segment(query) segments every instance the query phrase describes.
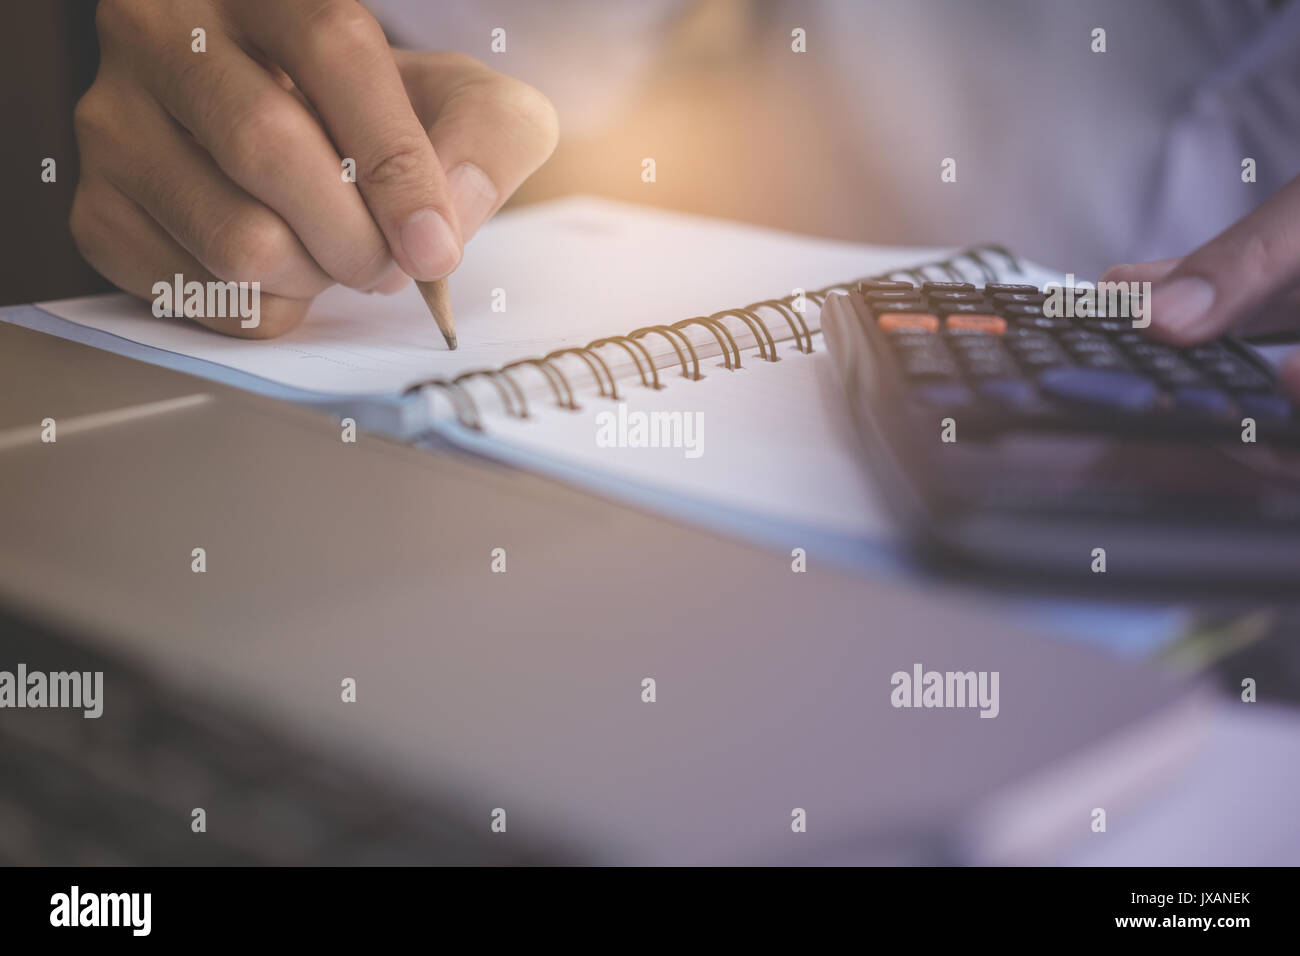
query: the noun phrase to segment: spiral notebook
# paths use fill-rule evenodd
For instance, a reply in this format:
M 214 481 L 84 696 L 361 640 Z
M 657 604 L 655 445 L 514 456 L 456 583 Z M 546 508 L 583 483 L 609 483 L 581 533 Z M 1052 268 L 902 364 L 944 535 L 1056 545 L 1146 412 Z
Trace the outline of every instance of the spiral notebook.
M 880 276 L 1040 283 L 1056 276 L 992 245 L 956 251 L 879 247 L 837 242 L 580 196 L 532 206 L 494 218 L 475 238 L 450 285 L 462 348 L 448 352 L 414 287 L 392 298 L 335 288 L 320 297 L 303 325 L 278 340 L 246 341 L 219 336 L 184 321 L 154 318 L 147 305 L 122 294 L 42 303 L 5 319 L 163 365 L 311 406 L 412 443 L 449 443 L 708 524 L 789 540 L 816 533 L 852 542 L 883 537 L 887 530 L 857 457 L 860 453 L 825 365 L 818 315 L 825 298 L 861 278 Z

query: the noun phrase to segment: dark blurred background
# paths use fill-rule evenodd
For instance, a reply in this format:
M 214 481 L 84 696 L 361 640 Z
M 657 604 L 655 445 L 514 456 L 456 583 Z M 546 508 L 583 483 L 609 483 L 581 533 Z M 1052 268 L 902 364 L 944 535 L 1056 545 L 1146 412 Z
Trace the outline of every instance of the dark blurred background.
M 3 212 L 0 240 L 0 306 L 107 291 L 113 288 L 82 260 L 66 227 L 79 171 L 71 115 L 77 99 L 93 81 L 99 62 L 94 26 L 95 0 L 45 0 L 9 4 L 5 12 L 8 37 L 0 64 L 0 127 L 5 130 L 6 149 L 0 151 L 0 173 L 6 186 L 0 192 L 0 208 Z M 40 182 L 41 161 L 48 156 L 57 161 L 57 182 Z

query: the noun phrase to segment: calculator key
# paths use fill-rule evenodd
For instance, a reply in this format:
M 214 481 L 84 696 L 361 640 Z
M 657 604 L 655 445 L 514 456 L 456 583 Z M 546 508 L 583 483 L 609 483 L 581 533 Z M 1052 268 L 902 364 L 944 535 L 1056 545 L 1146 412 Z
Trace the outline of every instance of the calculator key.
M 957 375 L 957 368 L 950 360 L 927 356 L 907 356 L 901 360 L 903 371 L 907 377 L 919 379 L 951 379 Z
M 927 404 L 939 406 L 963 406 L 971 404 L 975 398 L 966 386 L 955 383 L 935 383 L 920 386 L 913 388 L 911 394 L 914 399 Z
M 1232 391 L 1252 392 L 1269 391 L 1273 390 L 1273 382 L 1268 376 L 1261 372 L 1249 368 L 1239 374 L 1218 376 L 1218 380 L 1223 386 Z
M 1147 371 L 1162 372 L 1192 368 L 1180 356 L 1171 353 L 1137 357 L 1136 360 L 1140 367 Z
M 1045 294 L 1040 293 L 1014 292 L 998 292 L 992 294 L 993 301 L 1000 304 L 1012 305 L 1016 304 L 1025 305 L 1041 305 L 1047 298 Z
M 1129 347 L 1127 352 L 1140 362 L 1151 362 L 1169 359 L 1173 359 L 1185 365 L 1185 358 L 1176 350 L 1168 346 L 1143 342 Z
M 1070 362 L 1063 353 L 1044 350 L 1035 350 L 1018 354 L 1018 361 L 1027 368 L 1038 370 L 1059 366 L 1069 366 Z
M 1103 343 L 1107 345 L 1111 344 L 1106 337 L 1097 332 L 1081 329 L 1071 329 L 1062 332 L 1058 337 L 1059 341 L 1071 345 L 1087 343 Z
M 984 314 L 962 314 L 950 314 L 947 318 L 947 329 L 952 330 L 961 330 L 987 333 L 1000 336 L 1005 333 L 1007 325 L 1005 319 L 994 315 Z
M 998 361 L 1009 362 L 1010 359 L 1003 350 L 994 348 L 964 348 L 955 350 L 963 361 L 970 363 L 975 362 L 991 362 Z
M 1130 369 L 1130 363 L 1117 353 L 1101 352 L 1088 352 L 1077 356 L 1078 364 L 1083 367 L 1098 369 Z
M 885 303 L 869 303 L 874 313 L 907 313 L 927 315 L 932 315 L 934 310 L 922 301 L 893 301 Z
M 929 298 L 935 302 L 967 302 L 981 304 L 986 303 L 986 298 L 982 292 L 976 291 L 939 291 L 928 293 Z
M 1022 293 L 1041 294 L 1039 289 L 1035 285 L 1025 284 L 989 283 L 984 286 L 984 291 L 988 294 L 996 296 L 999 293 L 1007 293 L 1018 294 Z
M 1233 378 L 1237 377 L 1248 378 L 1255 375 L 1263 376 L 1258 370 L 1242 361 L 1234 358 L 1229 358 L 1208 362 L 1203 362 L 1202 367 L 1212 374 L 1224 378 Z
M 931 332 L 937 332 L 939 328 L 939 318 L 931 313 L 917 313 L 892 311 L 880 315 L 878 319 L 878 327 L 885 331 L 891 331 L 903 327 L 919 328 Z
M 1169 389 L 1185 386 L 1191 386 L 1206 385 L 1207 381 L 1204 376 L 1184 363 L 1181 367 L 1152 371 L 1150 375 L 1163 387 Z
M 934 303 L 932 311 L 940 317 L 955 314 L 990 314 L 990 309 L 988 303 L 983 301 L 964 302 L 939 301 Z
M 1009 304 L 1007 305 L 999 305 L 999 311 L 1006 316 L 1010 318 L 1040 318 L 1045 316 L 1040 305 L 1020 304 Z
M 1011 359 L 1002 350 L 992 349 L 964 349 L 957 352 L 961 360 L 968 365 L 975 363 L 1004 363 L 1010 368 Z
M 1209 363 L 1224 360 L 1236 359 L 1235 355 L 1221 343 L 1211 343 L 1206 345 L 1198 346 L 1187 350 L 1187 354 L 1195 361 Z
M 1055 345 L 1056 341 L 1052 334 L 1048 331 L 1016 324 L 1008 330 L 1005 340 L 1008 345 L 1015 347 L 1030 347 L 1037 344 L 1048 345 Z
M 915 291 L 916 287 L 911 282 L 888 280 L 867 280 L 860 283 L 860 289 L 864 294 L 875 291 Z
M 918 302 L 922 301 L 921 293 L 913 289 L 904 290 L 880 290 L 868 292 L 865 297 L 867 302 L 874 306 L 879 303 L 889 303 L 905 301 L 910 302 Z
M 969 376 L 976 379 L 999 378 L 1015 375 L 1017 370 L 1009 360 L 1004 359 L 973 360 L 966 363 L 966 370 Z
M 1021 328 L 1036 329 L 1047 331 L 1061 331 L 1073 328 L 1072 324 L 1068 320 L 1055 318 L 1047 318 L 1040 315 L 1019 317 L 1015 319 L 1017 326 Z M 1004 310 L 1011 318 L 1011 308 Z
M 922 284 L 922 289 L 925 293 L 948 292 L 973 292 L 977 291 L 974 285 L 966 282 L 938 281 L 927 281 Z
M 917 359 L 927 359 L 947 361 L 951 361 L 951 354 L 941 346 L 917 344 L 910 340 L 904 340 L 896 345 L 895 350 L 900 359 L 912 360 Z M 934 337 L 927 334 L 924 337 L 933 341 Z
M 1117 357 L 1121 354 L 1119 349 L 1111 343 L 1103 340 L 1074 340 L 1066 343 L 1067 349 L 1076 356 L 1103 354 L 1112 355 Z
M 1281 422 L 1287 421 L 1292 416 L 1292 405 L 1286 398 L 1275 394 L 1262 395 L 1257 394 L 1241 396 L 1239 402 L 1242 414 L 1260 421 Z
M 1066 401 L 1132 412 L 1144 412 L 1154 407 L 1161 393 L 1153 381 L 1143 376 L 1119 370 L 1065 367 L 1045 370 L 1037 380 L 1041 388 L 1053 396 Z
M 934 337 L 926 328 L 919 326 L 902 325 L 885 331 L 888 338 L 894 345 L 915 344 L 932 341 Z
M 1023 379 L 990 379 L 977 384 L 979 393 L 1009 406 L 1026 406 L 1038 404 L 1039 399 L 1038 390 L 1032 383 Z
M 1175 390 L 1172 397 L 1176 409 L 1182 412 L 1207 417 L 1222 418 L 1233 412 L 1233 404 L 1229 396 L 1219 389 L 1204 387 L 1184 387 Z

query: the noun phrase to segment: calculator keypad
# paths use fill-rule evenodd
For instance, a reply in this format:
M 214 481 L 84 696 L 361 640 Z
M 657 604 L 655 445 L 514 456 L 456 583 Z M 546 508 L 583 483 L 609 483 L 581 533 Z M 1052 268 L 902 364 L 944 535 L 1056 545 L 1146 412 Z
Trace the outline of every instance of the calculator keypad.
M 1042 310 L 1047 294 L 1031 285 L 998 283 L 979 288 L 970 283 L 876 281 L 860 287 L 874 323 L 886 341 L 899 370 L 909 400 L 926 408 L 968 409 L 976 406 L 1007 423 L 1045 419 L 1076 426 L 1098 427 L 1097 414 L 1106 413 L 1108 422 L 1141 419 L 1147 429 L 1162 422 L 1228 427 L 1246 417 L 1295 431 L 1298 417 L 1290 401 L 1278 393 L 1272 376 L 1228 339 L 1182 350 L 1153 340 L 1134 329 L 1131 318 L 1105 314 L 1104 308 L 1076 318 L 1048 317 Z

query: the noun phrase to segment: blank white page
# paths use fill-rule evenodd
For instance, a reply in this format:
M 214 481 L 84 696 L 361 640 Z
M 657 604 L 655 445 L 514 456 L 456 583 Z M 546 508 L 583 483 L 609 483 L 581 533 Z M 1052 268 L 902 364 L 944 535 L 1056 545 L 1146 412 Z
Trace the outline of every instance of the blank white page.
M 275 340 L 249 341 L 222 336 L 185 319 L 154 318 L 149 304 L 122 294 L 40 303 L 41 309 L 139 343 L 218 363 L 302 390 L 338 394 L 394 393 L 425 377 L 451 377 L 468 370 L 499 365 L 653 324 L 663 324 L 850 279 L 934 258 L 935 250 L 873 247 L 806 237 L 751 226 L 586 197 L 536 204 L 493 218 L 467 246 L 463 263 L 449 281 L 460 349 L 448 352 L 415 286 L 395 296 L 368 295 L 336 287 L 321 295 L 300 327 Z

